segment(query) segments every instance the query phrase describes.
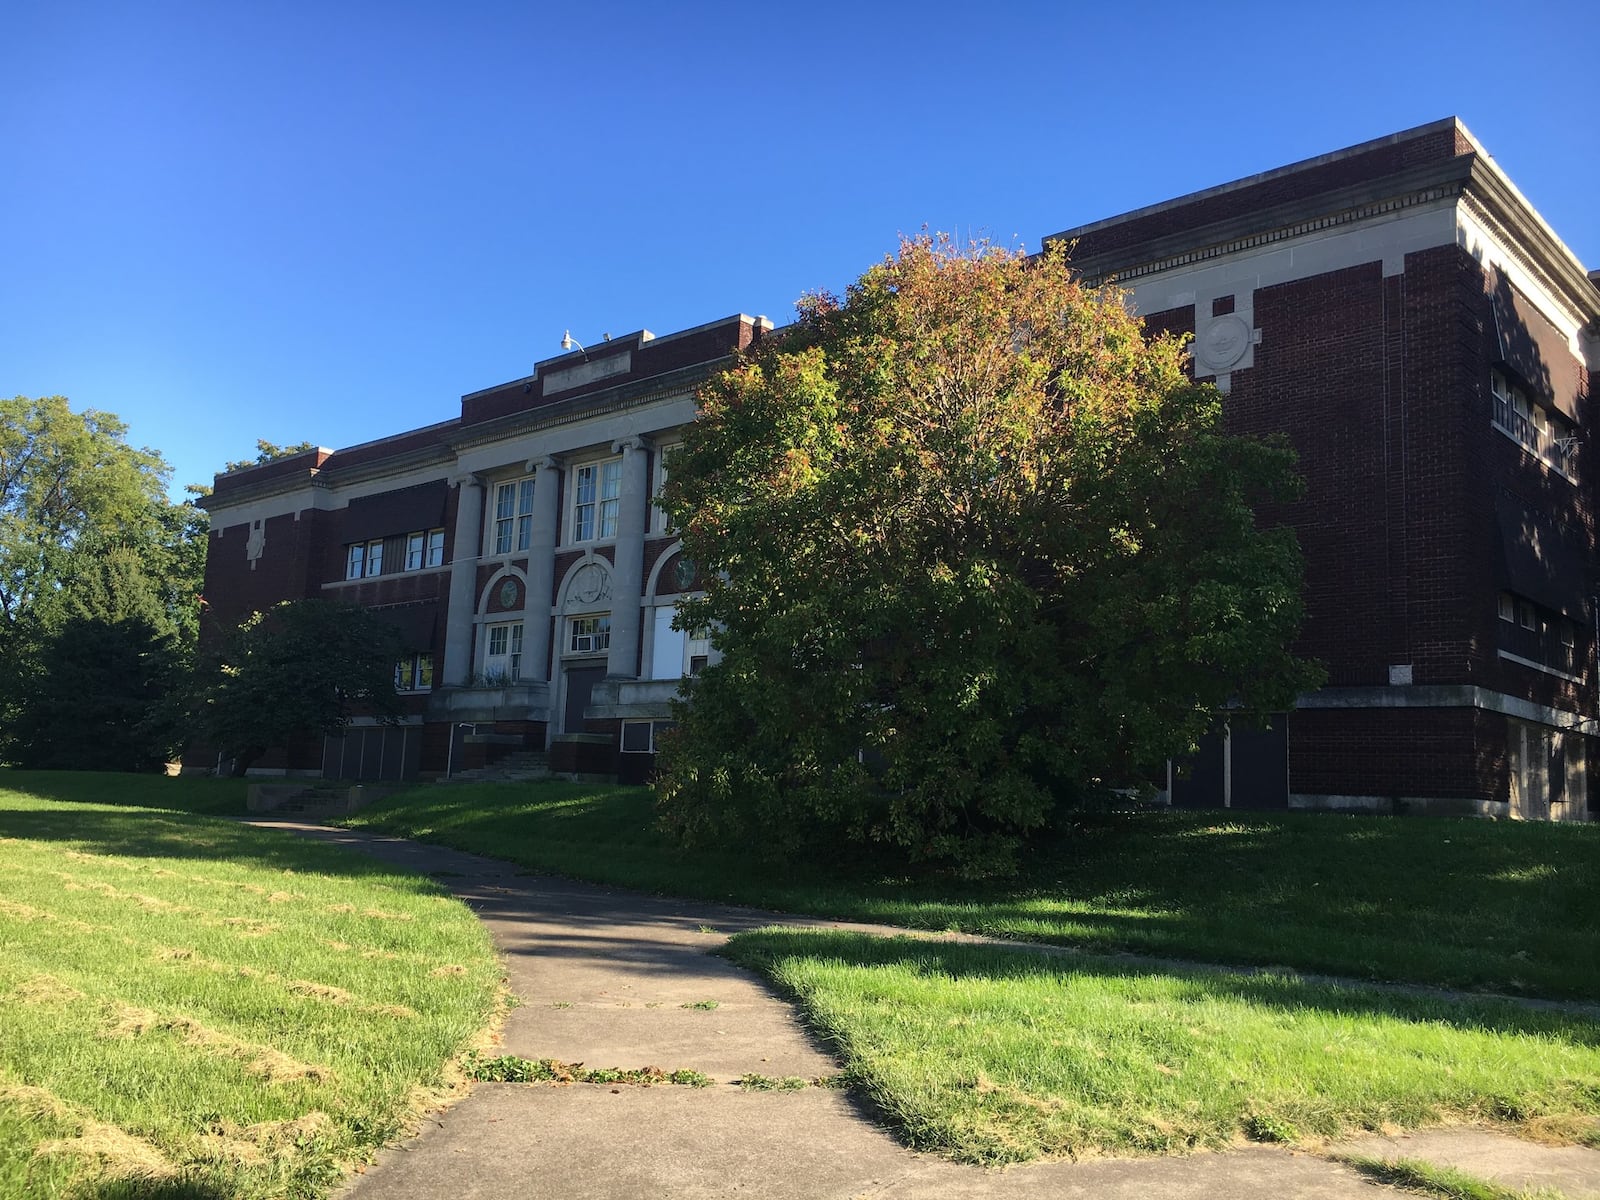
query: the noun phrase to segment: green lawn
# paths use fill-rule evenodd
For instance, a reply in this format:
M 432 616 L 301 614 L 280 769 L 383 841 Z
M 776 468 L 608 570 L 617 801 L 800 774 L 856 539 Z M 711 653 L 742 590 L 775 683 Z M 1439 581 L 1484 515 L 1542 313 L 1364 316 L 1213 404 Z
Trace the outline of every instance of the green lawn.
M 1240 1138 L 1288 1142 L 1457 1120 L 1519 1124 L 1600 1144 L 1600 1031 L 1591 1019 L 1486 999 L 1459 1001 L 1313 983 L 1292 976 L 1155 970 L 1110 959 L 1064 959 L 998 948 L 813 930 L 775 929 L 734 936 L 724 953 L 762 972 L 799 1002 L 812 1024 L 838 1047 L 850 1082 L 864 1091 L 912 1146 L 986 1164 L 1097 1153 L 1166 1153 L 1226 1145 Z
M 331 848 L 177 809 L 243 807 L 237 784 L 116 776 L 32 775 L 0 772 L 0 1197 L 59 1195 L 177 1197 L 316 1196 L 409 1123 L 426 1096 L 448 1084 L 449 1065 L 491 1021 L 501 975 L 487 936 L 469 910 L 428 880 Z M 66 803 L 66 795 L 88 795 L 107 803 Z
M 246 815 L 246 779 L 214 779 L 202 776 L 167 777 L 162 775 L 82 771 L 34 771 L 0 768 L 0 793 L 13 792 L 37 798 L 143 808 L 166 809 L 202 815 Z
M 1087 815 L 1056 844 L 1032 858 L 1019 880 L 984 887 L 890 878 L 840 864 L 797 863 L 775 867 L 748 855 L 684 851 L 655 834 L 647 789 L 549 783 L 428 787 L 400 794 L 348 819 L 345 824 L 475 851 L 545 871 L 649 890 L 813 914 L 1210 961 L 1568 998 L 1600 999 L 1600 923 L 1590 919 L 1600 901 L 1600 827 L 1419 818 L 1167 811 Z

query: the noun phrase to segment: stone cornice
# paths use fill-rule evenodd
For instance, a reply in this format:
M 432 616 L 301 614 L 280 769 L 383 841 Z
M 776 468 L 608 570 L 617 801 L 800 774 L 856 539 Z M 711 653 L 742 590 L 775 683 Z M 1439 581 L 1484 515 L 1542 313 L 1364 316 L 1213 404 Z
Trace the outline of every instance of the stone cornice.
M 1461 194 L 1471 173 L 1471 159 L 1465 157 L 1427 164 L 1375 180 L 1250 212 L 1234 218 L 1069 262 L 1075 271 L 1092 284 L 1133 281 L 1144 276 L 1430 204 L 1445 202 Z M 1047 241 L 1072 240 L 1072 230 Z
M 1375 180 L 1247 213 L 1227 220 L 1071 261 L 1072 267 L 1090 284 L 1129 283 L 1162 271 L 1182 267 L 1327 230 L 1454 199 L 1494 233 L 1568 310 L 1581 327 L 1600 320 L 1600 292 L 1571 252 L 1486 155 L 1470 154 L 1397 172 Z M 1052 236 L 1046 242 L 1071 241 L 1076 233 L 1092 234 L 1115 226 L 1102 223 Z
M 700 383 L 731 360 L 730 356 L 710 363 L 697 364 L 660 375 L 543 406 L 514 412 L 465 427 L 449 440 L 452 448 L 457 452 L 550 428 L 573 424 L 583 420 L 646 406 L 666 400 L 687 398 Z
M 1465 201 L 1471 215 L 1488 227 L 1532 275 L 1565 307 L 1578 325 L 1585 326 L 1600 318 L 1600 291 L 1568 248 L 1495 167 L 1476 157 Z
M 312 498 L 316 492 L 325 492 L 366 481 L 436 466 L 448 467 L 454 464 L 455 455 L 448 447 L 428 446 L 388 457 L 346 467 L 311 469 L 302 474 L 280 476 L 254 484 L 231 487 L 225 497 L 209 496 L 203 506 L 210 512 L 217 512 L 277 497 L 304 494 L 307 508 L 317 507 Z

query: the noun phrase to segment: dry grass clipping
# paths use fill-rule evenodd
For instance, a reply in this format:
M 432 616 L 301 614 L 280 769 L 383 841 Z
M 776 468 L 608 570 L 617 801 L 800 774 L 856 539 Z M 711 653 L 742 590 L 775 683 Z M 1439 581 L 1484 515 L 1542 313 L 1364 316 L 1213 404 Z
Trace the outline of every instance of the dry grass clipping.
M 52 1119 L 72 1118 L 73 1114 L 72 1108 L 48 1089 L 34 1086 L 15 1084 L 0 1084 L 0 1104 L 14 1109 L 25 1116 Z
M 104 1036 L 113 1038 L 142 1036 L 154 1031 L 167 1031 L 177 1034 L 184 1043 L 201 1051 L 238 1062 L 249 1073 L 270 1083 L 303 1079 L 325 1083 L 333 1078 L 333 1072 L 324 1066 L 303 1063 L 271 1047 L 245 1041 L 211 1029 L 190 1017 L 179 1015 L 165 1015 L 130 1006 L 117 1006 L 112 1011 Z
M 7 998 L 20 1003 L 32 1005 L 48 1005 L 63 1004 L 83 998 L 84 993 L 48 974 L 38 974 L 22 981 L 9 993 Z
M 351 993 L 338 987 L 305 980 L 294 980 L 287 983 L 288 990 L 296 994 L 338 1005 L 347 1005 L 353 1003 L 355 998 Z
M 100 1174 L 116 1178 L 167 1179 L 179 1173 L 157 1147 L 113 1125 L 83 1119 L 77 1136 L 43 1142 L 34 1150 L 35 1157 L 67 1156 L 89 1160 Z
M 415 919 L 411 914 L 389 912 L 375 908 L 368 908 L 363 910 L 362 915 L 372 918 L 408 922 Z

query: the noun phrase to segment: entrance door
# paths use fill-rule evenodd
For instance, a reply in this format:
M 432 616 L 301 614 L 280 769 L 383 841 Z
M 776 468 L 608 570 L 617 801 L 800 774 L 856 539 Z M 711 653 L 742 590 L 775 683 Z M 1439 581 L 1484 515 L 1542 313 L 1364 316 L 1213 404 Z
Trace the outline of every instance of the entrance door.
M 588 707 L 592 690 L 595 684 L 604 677 L 607 669 L 605 664 L 566 667 L 566 700 L 562 733 L 584 733 L 584 710 Z

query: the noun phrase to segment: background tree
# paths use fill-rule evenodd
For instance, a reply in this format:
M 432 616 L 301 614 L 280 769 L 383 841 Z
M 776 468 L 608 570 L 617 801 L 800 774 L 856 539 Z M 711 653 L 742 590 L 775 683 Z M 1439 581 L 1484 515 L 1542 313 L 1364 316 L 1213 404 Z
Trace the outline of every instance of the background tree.
M 279 445 L 263 439 L 257 439 L 257 453 L 256 458 L 227 461 L 223 468 L 223 474 L 255 465 L 259 465 L 318 448 L 314 442 L 306 442 L 284 445 Z
M 685 839 L 739 841 L 781 855 L 854 841 L 973 874 L 1007 870 L 1020 844 L 1093 789 L 1152 778 L 1162 761 L 1186 753 L 1230 704 L 1258 714 L 1285 708 L 1318 674 L 1288 651 L 1301 619 L 1301 560 L 1291 531 L 1258 528 L 1251 502 L 1293 492 L 1292 454 L 1279 446 L 1223 435 L 1219 393 L 1187 379 L 1178 341 L 1147 338 L 1116 292 L 1083 290 L 1055 251 L 1036 259 L 982 245 L 965 254 L 923 237 L 862 277 L 841 302 L 824 294 L 803 299 L 795 327 L 763 342 L 700 392 L 702 412 L 674 461 L 665 501 L 709 583 L 705 598 L 685 606 L 683 624 L 710 627 L 724 660 L 700 675 L 661 765 L 657 791 L 663 822 Z
M 100 554 L 75 556 L 76 572 L 63 585 L 40 624 L 41 634 L 28 657 L 31 684 L 18 706 L 10 732 L 11 757 L 20 767 L 137 771 L 155 770 L 178 753 L 183 736 L 181 695 L 188 682 L 193 631 L 169 618 L 167 595 L 171 578 L 152 579 L 143 554 L 127 546 L 112 546 Z
M 206 514 L 191 505 L 170 503 L 165 493 L 170 469 L 156 452 L 127 445 L 125 425 L 113 415 L 91 410 L 74 414 L 63 397 L 0 399 L 0 755 L 31 765 L 138 767 L 153 765 L 172 753 L 177 734 L 169 703 L 193 652 L 205 551 Z
M 199 725 L 204 735 L 235 762 L 235 771 L 241 773 L 270 747 L 284 745 L 302 736 L 341 733 L 353 716 L 365 714 L 389 720 L 401 715 L 402 707 L 394 686 L 394 667 L 404 651 L 398 630 L 357 605 L 310 599 L 282 602 L 266 612 L 254 614 L 232 634 L 215 670 L 204 673 L 213 683 L 198 697 Z

